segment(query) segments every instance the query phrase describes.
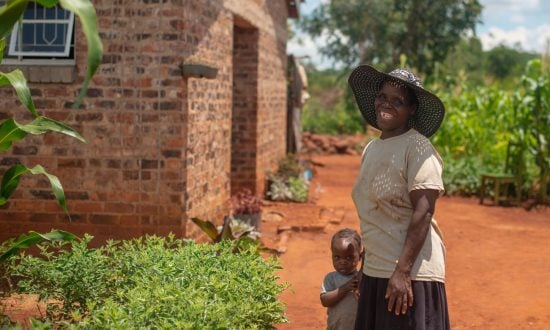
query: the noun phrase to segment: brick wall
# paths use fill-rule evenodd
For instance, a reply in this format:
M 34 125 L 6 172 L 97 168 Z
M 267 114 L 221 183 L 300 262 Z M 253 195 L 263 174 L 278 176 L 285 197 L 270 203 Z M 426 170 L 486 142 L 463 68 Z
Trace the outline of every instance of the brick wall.
M 254 190 L 263 191 L 263 172 L 284 156 L 286 108 L 285 55 L 287 9 L 284 1 L 223 1 L 182 0 L 178 1 L 99 1 L 94 1 L 104 49 L 103 62 L 94 79 L 81 110 L 70 111 L 71 102 L 77 94 L 85 72 L 85 40 L 77 24 L 76 84 L 30 84 L 39 111 L 52 118 L 65 121 L 87 138 L 87 144 L 56 134 L 28 138 L 0 157 L 0 171 L 4 171 L 11 165 L 20 162 L 28 166 L 40 163 L 51 173 L 60 177 L 65 189 L 72 222 L 62 213 L 50 190 L 48 181 L 41 177 L 25 176 L 10 202 L 0 210 L 0 240 L 30 230 L 48 231 L 51 227 L 68 229 L 80 234 L 88 231 L 99 239 L 132 237 L 148 233 L 164 234 L 172 231 L 179 236 L 195 236 L 196 228 L 186 220 L 191 215 L 219 221 L 226 212 L 232 184 L 231 173 L 231 143 L 233 96 L 233 30 L 236 16 L 246 19 L 258 32 L 258 95 L 256 127 L 257 136 L 247 148 L 256 150 L 255 167 L 251 166 L 248 175 L 256 180 Z M 0 109 L 15 109 L 0 113 L 2 118 L 15 113 L 18 121 L 28 122 L 29 118 L 11 90 L 3 87 L 0 91 Z M 180 63 L 200 63 L 219 68 L 215 79 L 182 78 Z

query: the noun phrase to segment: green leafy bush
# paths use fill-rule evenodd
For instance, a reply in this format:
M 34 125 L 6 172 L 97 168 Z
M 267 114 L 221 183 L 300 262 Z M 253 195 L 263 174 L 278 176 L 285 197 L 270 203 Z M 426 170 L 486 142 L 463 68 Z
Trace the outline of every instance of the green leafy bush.
M 281 159 L 276 173 L 268 173 L 268 182 L 269 188 L 267 193 L 267 197 L 272 200 L 279 201 L 285 201 L 306 202 L 308 198 L 309 182 L 304 177 L 305 165 L 295 154 L 288 154 L 285 158 Z
M 274 271 L 280 268 L 275 259 L 263 259 L 253 247 L 238 254 L 232 252 L 235 242 L 226 240 L 214 245 L 152 236 L 129 241 L 111 242 L 95 250 L 87 247 L 91 237 L 87 237 L 81 241 L 59 250 L 60 244 L 53 244 L 54 249 L 42 247 L 42 258 L 23 256 L 17 266 L 13 266 L 12 274 L 18 278 L 18 287 L 21 292 L 38 294 L 42 298 L 48 298 L 49 311 L 47 319 L 35 323 L 36 328 L 48 324 L 78 328 L 109 329 L 167 328 L 188 329 L 226 329 L 230 328 L 259 329 L 271 328 L 273 324 L 285 322 L 284 305 L 276 298 L 286 287 L 279 283 Z
M 309 186 L 307 182 L 303 179 L 300 177 L 293 177 L 289 178 L 288 183 L 292 198 L 292 200 L 299 202 L 306 202 L 308 198 Z

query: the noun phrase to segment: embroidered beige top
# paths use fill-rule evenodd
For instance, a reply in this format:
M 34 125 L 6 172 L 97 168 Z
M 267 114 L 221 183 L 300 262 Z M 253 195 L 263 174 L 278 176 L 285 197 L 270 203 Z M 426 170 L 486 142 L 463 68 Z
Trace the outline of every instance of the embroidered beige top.
M 410 191 L 418 189 L 434 189 L 443 193 L 444 189 L 442 179 L 442 160 L 430 141 L 412 128 L 402 135 L 386 139 L 375 139 L 365 147 L 360 172 L 353 188 L 352 195 L 360 221 L 361 233 L 365 250 L 365 261 L 363 271 L 367 276 L 382 278 L 390 278 L 394 270 L 404 244 L 413 211 L 413 206 L 409 196 Z M 426 239 L 412 269 L 411 276 L 412 280 L 445 282 L 445 248 L 442 236 L 434 218 Z

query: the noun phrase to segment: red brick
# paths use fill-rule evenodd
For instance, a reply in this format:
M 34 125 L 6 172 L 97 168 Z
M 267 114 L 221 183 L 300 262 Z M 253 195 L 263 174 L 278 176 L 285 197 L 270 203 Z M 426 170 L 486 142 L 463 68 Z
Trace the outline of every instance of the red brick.
M 102 212 L 104 211 L 103 204 L 102 202 L 79 201 L 75 201 L 70 203 L 70 211 L 79 212 L 93 213 Z
M 58 214 L 52 213 L 41 213 L 35 212 L 30 216 L 29 221 L 33 222 L 50 223 L 57 223 L 59 218 Z
M 98 225 L 118 225 L 119 223 L 120 215 L 106 214 L 93 214 L 89 216 L 89 221 L 91 224 Z
M 139 220 L 140 220 L 138 215 L 122 215 L 120 218 L 120 225 L 127 226 L 135 226 L 133 227 L 139 226 Z
M 122 214 L 129 213 L 133 213 L 135 210 L 135 206 L 134 204 L 126 203 L 110 202 L 106 202 L 104 206 L 104 210 L 105 212 Z

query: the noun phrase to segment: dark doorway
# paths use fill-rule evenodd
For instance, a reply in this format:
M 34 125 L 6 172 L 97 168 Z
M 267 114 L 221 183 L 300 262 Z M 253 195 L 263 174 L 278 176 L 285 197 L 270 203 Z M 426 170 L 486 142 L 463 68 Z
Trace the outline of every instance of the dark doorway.
M 239 17 L 234 17 L 233 48 L 233 97 L 231 147 L 231 194 L 233 195 L 242 188 L 247 188 L 256 193 L 257 160 L 258 98 L 258 44 L 259 34 L 258 29 Z

